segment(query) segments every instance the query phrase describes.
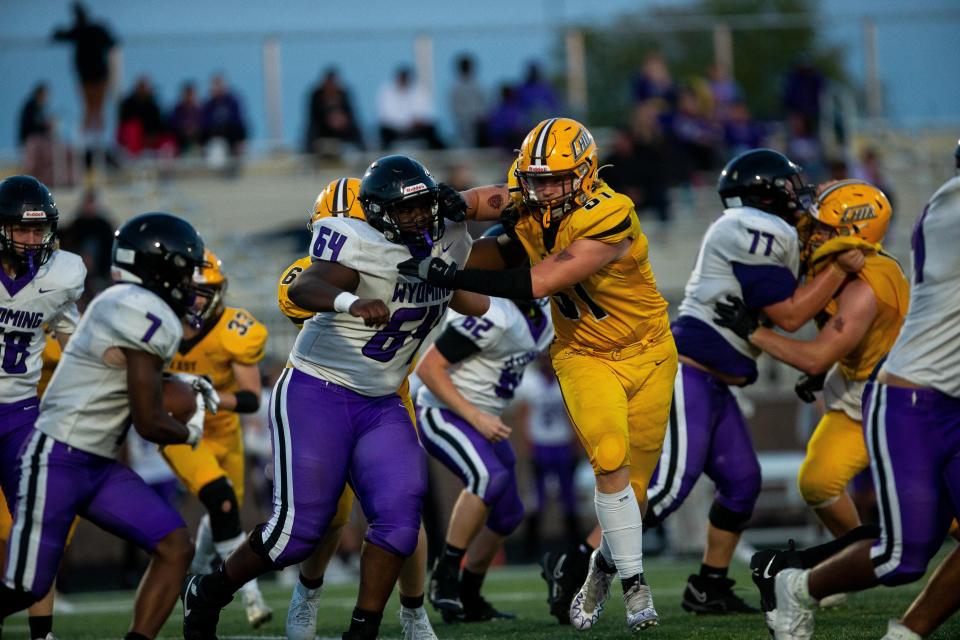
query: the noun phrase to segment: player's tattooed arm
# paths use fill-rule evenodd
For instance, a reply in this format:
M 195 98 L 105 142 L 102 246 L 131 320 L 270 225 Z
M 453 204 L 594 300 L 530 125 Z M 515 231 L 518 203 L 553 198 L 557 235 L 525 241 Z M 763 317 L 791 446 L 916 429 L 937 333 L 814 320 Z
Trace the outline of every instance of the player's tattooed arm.
M 127 372 L 127 382 L 132 422 L 135 429 L 146 440 L 160 444 L 176 444 L 186 442 L 190 434 L 186 426 L 175 419 L 163 409 L 162 388 L 163 360 L 159 357 L 147 352 L 129 348 L 121 348 L 125 360 Z
M 467 218 L 480 221 L 493 221 L 498 220 L 501 212 L 510 202 L 509 192 L 505 184 L 499 184 L 479 187 L 460 192 L 467 204 Z
M 531 270 L 533 296 L 537 298 L 550 295 L 581 282 L 599 271 L 607 265 L 623 256 L 629 249 L 632 240 L 625 239 L 615 244 L 607 244 L 597 240 L 587 239 L 579 239 L 563 250 L 534 266 Z

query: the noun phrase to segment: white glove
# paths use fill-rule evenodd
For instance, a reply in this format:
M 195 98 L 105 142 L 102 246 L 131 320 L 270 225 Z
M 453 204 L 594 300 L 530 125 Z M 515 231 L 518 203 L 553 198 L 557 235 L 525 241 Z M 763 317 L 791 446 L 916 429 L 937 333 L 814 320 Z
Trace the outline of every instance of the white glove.
M 175 373 L 173 376 L 189 384 L 198 395 L 198 407 L 201 407 L 212 414 L 216 414 L 220 401 L 220 397 L 209 380 L 205 377 L 193 374 L 179 373 Z
M 197 408 L 191 417 L 185 424 L 188 431 L 188 436 L 185 443 L 189 445 L 195 450 L 201 440 L 203 433 L 205 414 L 204 399 L 201 392 L 198 391 L 196 401 Z

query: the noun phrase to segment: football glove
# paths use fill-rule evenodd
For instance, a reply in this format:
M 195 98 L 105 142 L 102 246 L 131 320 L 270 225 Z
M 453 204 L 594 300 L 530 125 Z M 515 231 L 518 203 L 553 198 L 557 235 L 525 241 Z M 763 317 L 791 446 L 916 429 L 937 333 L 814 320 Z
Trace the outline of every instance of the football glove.
M 399 272 L 404 275 L 416 277 L 431 284 L 453 290 L 455 278 L 459 266 L 454 262 L 448 264 L 443 259 L 436 257 L 429 258 L 412 258 L 397 265 Z
M 201 393 L 197 392 L 196 410 L 189 420 L 185 424 L 188 431 L 188 436 L 184 443 L 190 445 L 192 449 L 196 449 L 203 435 L 205 412 L 205 405 Z
M 438 202 L 440 213 L 444 218 L 453 222 L 463 222 L 466 218 L 467 203 L 459 191 L 444 183 L 438 183 Z
M 825 374 L 821 374 L 813 375 L 805 374 L 799 377 L 795 385 L 795 391 L 798 397 L 805 403 L 812 403 L 816 400 L 815 396 L 815 392 L 823 389 L 825 378 Z
M 202 408 L 212 414 L 216 414 L 220 401 L 219 396 L 209 379 L 205 376 L 182 373 L 175 373 L 173 376 L 190 385 L 194 391 L 198 396 L 198 406 L 202 404 Z
M 720 326 L 728 328 L 744 340 L 749 340 L 750 335 L 758 328 L 759 324 L 757 314 L 746 306 L 743 300 L 737 297 L 728 295 L 726 298 L 727 302 L 717 302 L 714 307 L 716 314 L 714 321 Z

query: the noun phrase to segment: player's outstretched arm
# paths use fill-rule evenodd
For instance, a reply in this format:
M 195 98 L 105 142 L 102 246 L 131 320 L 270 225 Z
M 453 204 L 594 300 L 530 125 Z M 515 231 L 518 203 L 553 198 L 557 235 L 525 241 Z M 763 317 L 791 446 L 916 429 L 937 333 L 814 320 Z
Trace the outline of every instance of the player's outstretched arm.
M 499 270 L 518 267 L 522 266 L 527 260 L 527 254 L 520 242 L 503 234 L 498 237 L 485 237 L 474 241 L 465 268 L 472 269 Z
M 449 306 L 455 311 L 467 316 L 482 316 L 487 312 L 490 306 L 490 300 L 488 296 L 466 291 L 456 291 L 452 297 Z
M 797 288 L 790 298 L 763 308 L 764 313 L 777 325 L 787 331 L 792 332 L 796 331 L 823 310 L 847 279 L 848 275 L 859 272 L 865 264 L 864 254 L 858 249 L 852 249 L 840 254 L 837 259 L 810 281 Z
M 309 311 L 320 312 L 338 311 L 362 318 L 366 326 L 386 324 L 390 318 L 389 309 L 383 301 L 372 299 L 359 298 L 353 294 L 359 283 L 359 273 L 355 270 L 333 262 L 317 260 L 291 284 L 288 292 L 290 300 L 298 306 Z
M 176 444 L 188 442 L 191 438 L 191 433 L 188 427 L 174 419 L 163 409 L 162 394 L 162 377 L 164 364 L 161 358 L 148 352 L 127 348 L 121 348 L 126 360 L 127 382 L 132 421 L 135 429 L 144 439 L 160 444 Z
M 500 214 L 510 202 L 509 192 L 506 184 L 500 184 L 478 187 L 460 192 L 467 205 L 466 214 L 467 219 L 482 221 L 494 221 L 499 220 Z
M 810 375 L 816 375 L 827 372 L 831 366 L 853 350 L 864 337 L 877 313 L 877 302 L 872 290 L 866 283 L 856 279 L 844 289 L 838 300 L 838 311 L 812 341 L 801 341 L 789 338 L 762 326 L 750 334 L 749 341 L 778 359 Z

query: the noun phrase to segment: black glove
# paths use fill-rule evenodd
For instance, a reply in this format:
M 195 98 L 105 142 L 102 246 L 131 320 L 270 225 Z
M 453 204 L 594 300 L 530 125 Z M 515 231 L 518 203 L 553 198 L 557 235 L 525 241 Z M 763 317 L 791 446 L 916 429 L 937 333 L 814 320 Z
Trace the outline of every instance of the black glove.
M 466 218 L 467 203 L 460 192 L 445 183 L 438 183 L 438 202 L 440 213 L 444 218 L 453 222 L 463 222 Z
M 454 289 L 454 282 L 459 266 L 455 263 L 448 264 L 440 258 L 433 257 L 431 258 L 411 258 L 397 265 L 399 272 L 404 275 L 416 277 L 431 284 L 450 289 Z
M 520 219 L 522 214 L 516 203 L 510 203 L 501 211 L 499 220 L 502 225 L 507 236 L 515 240 L 519 239 L 515 229 L 516 225 Z
M 813 403 L 815 400 L 815 392 L 823 389 L 826 374 L 821 374 L 813 375 L 805 374 L 797 379 L 795 386 L 795 391 L 798 397 L 805 403 Z
M 726 298 L 727 302 L 717 302 L 714 307 L 717 315 L 713 319 L 719 326 L 726 327 L 745 340 L 749 341 L 749 337 L 759 326 L 757 314 L 746 306 L 743 300 L 737 297 L 728 295 Z

